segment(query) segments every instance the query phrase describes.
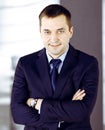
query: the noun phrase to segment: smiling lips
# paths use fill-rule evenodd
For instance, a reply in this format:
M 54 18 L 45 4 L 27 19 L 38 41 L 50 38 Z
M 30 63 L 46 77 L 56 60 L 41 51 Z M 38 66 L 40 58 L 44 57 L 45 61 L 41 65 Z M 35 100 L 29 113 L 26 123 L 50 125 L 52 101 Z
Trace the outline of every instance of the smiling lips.
M 50 44 L 51 47 L 57 47 L 61 45 L 62 44 Z

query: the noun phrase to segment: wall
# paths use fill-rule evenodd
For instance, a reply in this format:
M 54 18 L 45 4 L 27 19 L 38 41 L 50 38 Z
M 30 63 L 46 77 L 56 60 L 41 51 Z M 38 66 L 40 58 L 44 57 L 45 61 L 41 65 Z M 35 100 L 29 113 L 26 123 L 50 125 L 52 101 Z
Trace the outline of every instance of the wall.
M 99 85 L 97 101 L 94 110 L 92 114 L 91 121 L 91 122 L 93 129 L 94 130 L 103 130 L 102 121 L 102 26 L 102 11 L 101 13 L 102 7 L 102 1 L 100 0 L 90 0 L 92 1 L 84 0 L 61 0 L 61 4 L 66 7 L 71 11 L 72 15 L 72 22 L 74 26 L 74 35 L 71 42 L 72 45 L 77 48 L 88 53 L 89 54 L 93 55 L 98 58 L 99 64 L 100 74 Z

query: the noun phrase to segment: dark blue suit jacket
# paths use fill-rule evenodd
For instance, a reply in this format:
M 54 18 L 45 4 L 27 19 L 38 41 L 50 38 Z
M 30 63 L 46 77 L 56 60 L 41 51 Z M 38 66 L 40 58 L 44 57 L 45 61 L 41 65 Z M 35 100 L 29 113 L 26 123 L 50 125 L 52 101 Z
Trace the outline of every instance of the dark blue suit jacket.
M 45 48 L 39 51 L 20 58 L 20 59 L 17 65 L 15 74 L 14 79 L 12 94 L 11 101 L 11 109 L 13 118 L 16 123 L 25 125 L 25 130 L 57 130 L 58 124 L 61 120 L 65 122 L 61 124 L 61 130 L 91 130 L 90 121 L 90 115 L 92 111 L 95 104 L 97 94 L 98 80 L 98 63 L 96 59 L 92 56 L 86 54 L 80 51 L 75 49 L 70 45 L 70 47 L 66 57 L 64 61 L 64 63 L 60 73 L 58 79 L 55 92 L 53 93 L 51 86 L 50 78 L 48 61 L 47 60 Z M 29 97 L 37 98 L 41 98 L 44 99 L 41 108 L 40 114 L 38 114 L 38 111 L 33 108 L 27 107 L 26 102 Z M 86 95 L 84 99 L 81 101 L 72 101 L 72 98 L 75 93 L 78 89 L 83 89 L 86 91 Z

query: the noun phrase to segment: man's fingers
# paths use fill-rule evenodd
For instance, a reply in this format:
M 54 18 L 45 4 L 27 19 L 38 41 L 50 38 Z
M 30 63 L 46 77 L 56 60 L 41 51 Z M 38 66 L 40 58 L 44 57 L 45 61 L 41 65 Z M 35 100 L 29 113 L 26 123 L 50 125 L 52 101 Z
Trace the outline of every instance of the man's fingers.
M 76 100 L 83 100 L 83 99 L 86 94 L 87 93 L 83 93 L 77 97 L 76 96 Z
M 84 90 L 80 90 L 80 88 L 74 95 L 75 98 L 82 95 L 82 94 L 86 92 Z
M 81 95 L 86 91 L 84 90 L 80 90 L 80 89 L 75 93 L 75 97 L 76 95 L 77 97 Z
M 74 95 L 72 99 L 73 100 L 82 100 L 86 94 L 85 91 L 86 90 L 81 90 L 79 89 Z

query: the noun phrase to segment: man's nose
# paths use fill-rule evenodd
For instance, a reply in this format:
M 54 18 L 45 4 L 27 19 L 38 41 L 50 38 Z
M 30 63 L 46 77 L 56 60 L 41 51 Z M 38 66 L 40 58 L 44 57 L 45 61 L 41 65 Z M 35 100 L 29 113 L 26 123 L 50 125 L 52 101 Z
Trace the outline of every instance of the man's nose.
M 51 41 L 52 43 L 56 43 L 58 40 L 57 34 L 56 33 L 52 33 L 54 34 L 51 34 Z

